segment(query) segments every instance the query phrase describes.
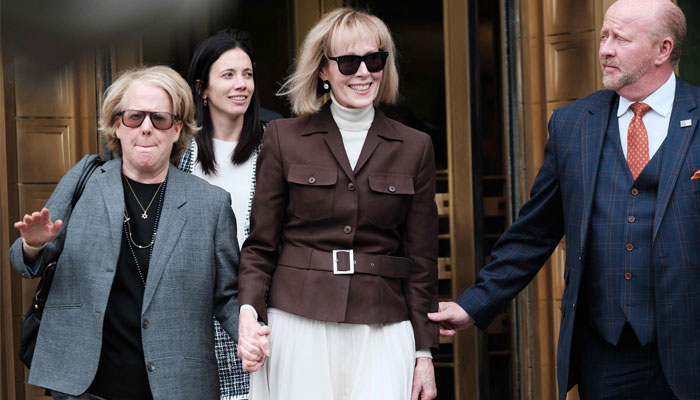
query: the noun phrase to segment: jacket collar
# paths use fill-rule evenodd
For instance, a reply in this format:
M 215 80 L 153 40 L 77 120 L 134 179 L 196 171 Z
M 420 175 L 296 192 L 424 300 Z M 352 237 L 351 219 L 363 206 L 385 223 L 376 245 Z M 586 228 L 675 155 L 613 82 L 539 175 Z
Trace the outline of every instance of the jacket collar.
M 586 247 L 594 198 L 600 159 L 602 152 L 602 148 L 609 121 L 618 98 L 617 94 L 609 89 L 594 94 L 583 100 L 584 113 L 580 129 L 582 148 L 582 164 L 584 205 L 581 223 L 580 242 L 581 258 Z
M 665 178 L 660 181 L 657 191 L 657 201 L 653 226 L 653 239 L 655 239 L 658 232 L 674 188 L 678 179 L 690 179 L 690 176 L 681 176 L 682 166 L 685 161 L 690 144 L 700 122 L 700 114 L 698 107 L 697 89 L 676 78 L 676 88 L 667 135 L 664 141 L 665 145 L 661 174 Z
M 301 136 L 306 136 L 319 133 L 326 134 L 334 130 L 338 130 L 330 110 L 330 100 L 324 104 L 319 112 L 309 115 L 309 121 L 304 127 L 301 132 Z M 375 114 L 374 119 L 367 135 L 374 134 L 380 137 L 390 140 L 403 140 L 403 136 L 392 127 L 389 120 L 382 111 L 375 107 Z

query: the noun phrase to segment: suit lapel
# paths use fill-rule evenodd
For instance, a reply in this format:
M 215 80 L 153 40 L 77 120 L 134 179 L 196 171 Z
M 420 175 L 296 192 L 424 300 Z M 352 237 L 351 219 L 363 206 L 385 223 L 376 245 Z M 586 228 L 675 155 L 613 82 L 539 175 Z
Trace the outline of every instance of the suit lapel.
M 121 159 L 116 159 L 102 165 L 95 173 L 97 182 L 103 197 L 108 214 L 110 238 L 110 248 L 112 251 L 112 259 L 117 260 L 121 246 L 125 204 L 124 203 L 124 195 L 121 174 Z
M 687 84 L 676 77 L 676 91 L 667 136 L 663 144 L 663 153 L 661 171 L 661 179 L 659 183 L 653 228 L 653 241 L 655 239 L 678 178 L 692 138 L 700 121 L 697 109 L 697 100 L 693 95 Z M 688 121 L 692 121 L 690 126 L 681 127 L 681 121 Z
M 186 221 L 186 215 L 181 209 L 186 203 L 187 195 L 183 178 L 184 173 L 170 164 L 168 175 L 165 194 L 158 227 L 156 239 L 151 257 L 144 295 L 142 310 L 142 314 L 148 307 L 170 258 L 180 237 Z
M 324 139 L 337 163 L 349 179 L 355 183 L 355 176 L 366 163 L 381 143 L 382 139 L 393 140 L 402 140 L 402 136 L 395 131 L 388 122 L 388 119 L 380 110 L 375 108 L 375 116 L 364 143 L 356 165 L 354 171 L 351 168 L 343 142 L 341 134 L 334 120 L 330 110 L 330 101 L 323 106 L 321 111 L 316 115 L 312 119 L 302 132 L 302 136 L 306 136 L 317 133 L 325 133 Z
M 391 140 L 400 140 L 388 123 L 387 118 L 381 110 L 375 108 L 375 113 L 373 121 L 368 132 L 356 165 L 354 171 L 356 175 L 366 163 L 378 147 L 381 141 L 380 137 Z
M 379 144 L 380 140 L 378 136 L 375 128 L 373 124 L 370 128 L 367 135 L 360 154 L 353 173 L 357 174 L 364 165 L 376 149 Z
M 354 182 L 354 177 L 344 145 L 342 141 L 342 137 L 334 121 L 331 121 L 329 132 L 324 137 L 325 140 L 332 154 L 343 171 L 352 182 Z
M 591 104 L 587 112 L 584 116 L 581 128 L 583 188 L 584 198 L 584 207 L 582 217 L 581 230 L 580 239 L 581 237 L 580 249 L 584 251 L 587 241 L 587 235 L 589 230 L 590 220 L 597 178 L 604 140 L 611 115 L 614 112 L 617 98 L 612 91 L 605 92 L 597 101 Z
M 351 169 L 348 157 L 343 144 L 342 137 L 330 111 L 330 100 L 322 107 L 321 111 L 314 115 L 302 132 L 302 136 L 306 136 L 318 133 L 323 133 L 325 141 L 332 154 L 339 166 L 351 181 L 354 182 L 354 174 Z

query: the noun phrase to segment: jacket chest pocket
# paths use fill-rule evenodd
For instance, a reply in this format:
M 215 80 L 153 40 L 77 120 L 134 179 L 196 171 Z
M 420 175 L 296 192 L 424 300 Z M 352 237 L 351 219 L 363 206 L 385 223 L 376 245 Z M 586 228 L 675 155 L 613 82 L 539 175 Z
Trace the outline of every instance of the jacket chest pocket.
M 690 159 L 685 166 L 681 169 L 681 173 L 678 177 L 678 181 L 677 186 L 683 191 L 693 191 L 697 192 L 700 191 L 700 179 L 698 178 L 693 179 L 693 178 L 697 172 L 700 177 L 700 162 L 693 162 L 692 163 Z
M 333 209 L 334 188 L 337 181 L 337 170 L 332 168 L 312 166 L 310 165 L 293 165 L 289 167 L 287 178 L 290 185 L 290 193 L 288 210 L 298 218 L 309 221 L 315 221 L 331 217 Z
M 395 228 L 403 222 L 412 196 L 414 194 L 413 177 L 409 175 L 377 173 L 369 173 L 368 177 L 370 189 L 368 203 L 368 220 L 375 225 L 384 228 Z

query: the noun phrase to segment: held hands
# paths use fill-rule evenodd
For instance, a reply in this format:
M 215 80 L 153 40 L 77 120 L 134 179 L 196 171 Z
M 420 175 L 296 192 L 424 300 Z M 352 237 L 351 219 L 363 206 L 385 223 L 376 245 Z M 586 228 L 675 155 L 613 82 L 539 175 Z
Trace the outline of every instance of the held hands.
M 31 215 L 25 214 L 22 220 L 14 224 L 14 227 L 20 231 L 20 233 L 26 244 L 33 248 L 22 247 L 27 256 L 35 256 L 45 244 L 51 241 L 57 237 L 60 231 L 62 224 L 62 220 L 51 221 L 49 217 L 49 211 L 46 207 L 39 212 L 33 212 Z
M 454 336 L 457 330 L 461 330 L 472 326 L 475 322 L 463 308 L 454 302 L 440 302 L 439 305 L 438 312 L 434 313 L 428 313 L 428 318 L 433 321 L 439 323 L 440 329 L 440 334 L 443 336 Z
M 436 384 L 432 359 L 427 357 L 418 357 L 416 360 L 416 365 L 414 369 L 412 391 L 411 396 L 411 400 L 428 400 L 435 399 L 437 395 Z
M 255 372 L 263 365 L 266 356 L 270 356 L 270 345 L 269 341 L 270 335 L 270 328 L 267 326 L 261 326 L 257 321 L 253 311 L 245 309 L 241 311 L 239 319 L 239 330 L 238 355 L 242 360 L 243 369 L 250 372 Z

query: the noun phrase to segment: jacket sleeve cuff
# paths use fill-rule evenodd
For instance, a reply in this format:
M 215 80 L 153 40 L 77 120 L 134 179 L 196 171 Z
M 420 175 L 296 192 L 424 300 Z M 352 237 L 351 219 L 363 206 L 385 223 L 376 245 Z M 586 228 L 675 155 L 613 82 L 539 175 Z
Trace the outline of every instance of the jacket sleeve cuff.
M 247 309 L 252 311 L 254 315 L 256 320 L 258 320 L 258 314 L 254 307 L 252 305 L 248 304 L 242 304 L 240 308 L 240 313 Z
M 432 360 L 432 355 L 430 349 L 431 348 L 428 348 L 424 349 L 416 350 L 415 354 L 415 358 L 425 357 L 427 358 L 431 358 Z

